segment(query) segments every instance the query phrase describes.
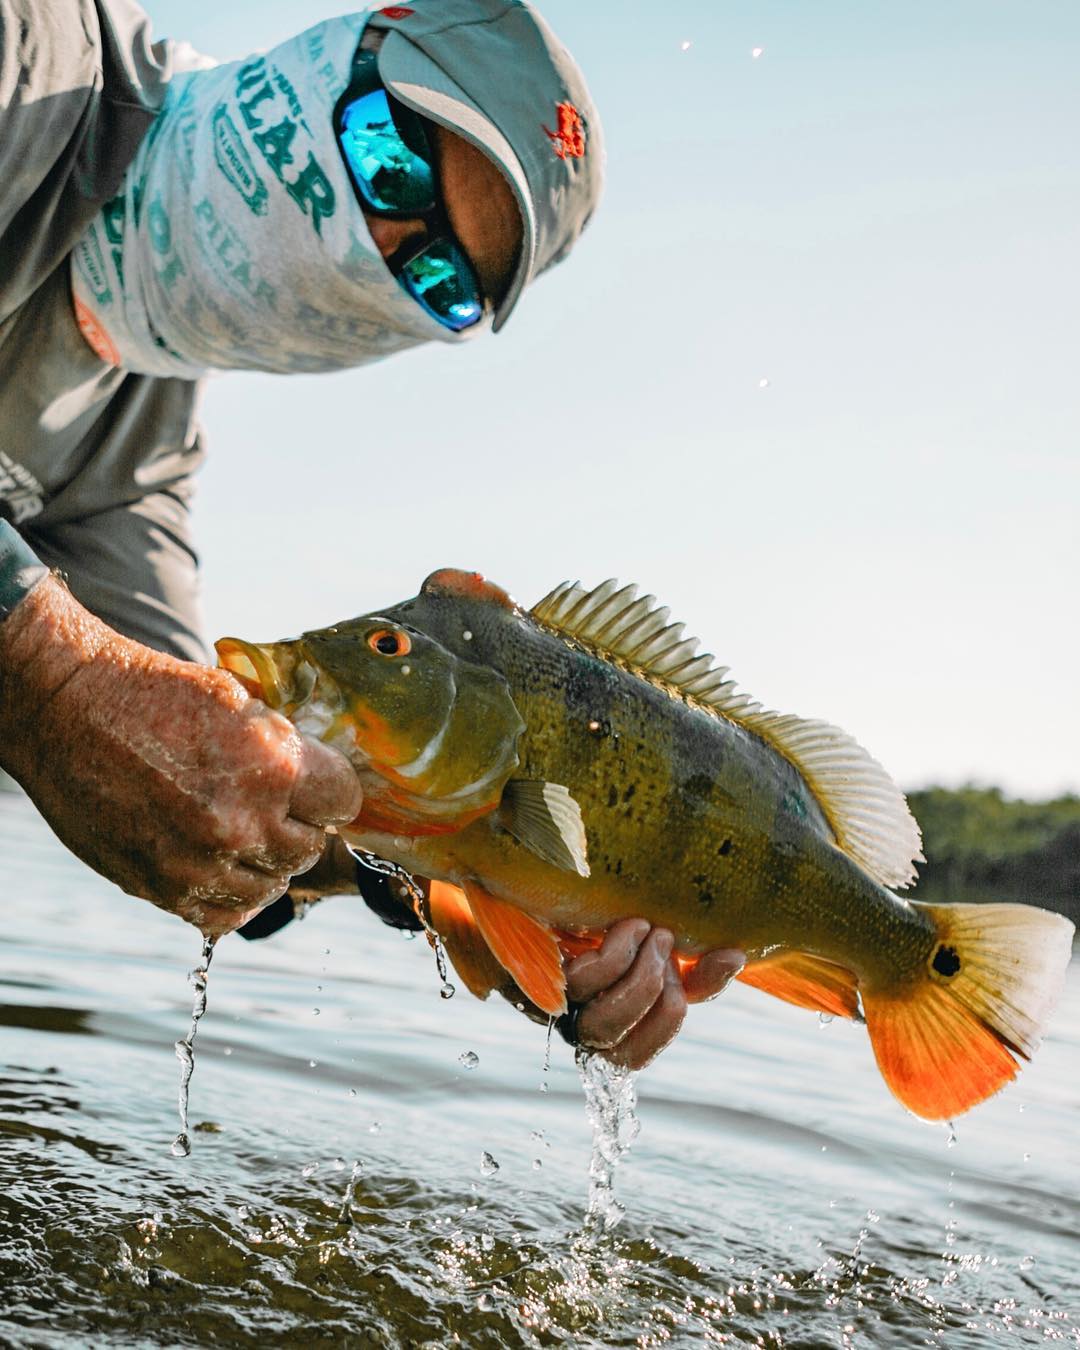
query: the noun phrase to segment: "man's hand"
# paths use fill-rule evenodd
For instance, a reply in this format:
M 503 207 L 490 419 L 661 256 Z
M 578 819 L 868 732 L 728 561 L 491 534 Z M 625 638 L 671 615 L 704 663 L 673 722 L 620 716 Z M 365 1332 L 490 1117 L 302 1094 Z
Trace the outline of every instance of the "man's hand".
M 718 995 L 745 964 L 742 952 L 720 949 L 707 953 L 681 977 L 671 956 L 674 938 L 669 930 L 651 927 L 645 919 L 625 919 L 612 926 L 600 947 L 577 956 L 567 965 L 567 994 L 572 1001 L 582 1005 L 576 1021 L 576 1042 L 587 1050 L 594 1050 L 615 1064 L 632 1069 L 645 1067 L 674 1039 L 681 1026 L 689 1003 L 703 1001 Z
M 57 581 L 49 579 L 34 589 L 0 628 L 0 754 L 4 765 L 22 784 L 61 840 L 89 865 L 127 891 L 177 913 L 211 935 L 230 931 L 287 889 L 290 877 L 312 865 L 323 852 L 326 825 L 351 821 L 362 805 L 360 783 L 343 755 L 301 736 L 286 720 L 249 695 L 228 673 L 167 657 L 118 635 L 83 609 Z

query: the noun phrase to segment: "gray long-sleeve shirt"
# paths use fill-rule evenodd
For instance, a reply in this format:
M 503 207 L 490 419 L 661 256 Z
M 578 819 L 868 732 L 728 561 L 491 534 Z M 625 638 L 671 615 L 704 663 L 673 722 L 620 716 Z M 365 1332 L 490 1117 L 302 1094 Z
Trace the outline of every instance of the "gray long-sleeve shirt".
M 113 194 L 164 96 L 173 59 L 169 44 L 151 44 L 148 19 L 130 0 L 0 0 L 0 514 L 18 527 L 44 561 L 63 570 L 76 597 L 116 629 L 149 645 L 192 659 L 203 659 L 195 556 L 188 538 L 191 477 L 203 454 L 195 417 L 196 383 L 126 373 L 99 360 L 76 327 L 69 282 L 67 256 L 93 216 Z

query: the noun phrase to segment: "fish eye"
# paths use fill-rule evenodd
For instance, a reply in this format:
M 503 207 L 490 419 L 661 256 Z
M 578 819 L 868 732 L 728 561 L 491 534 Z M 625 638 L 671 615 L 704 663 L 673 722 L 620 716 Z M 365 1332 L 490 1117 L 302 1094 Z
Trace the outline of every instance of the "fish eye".
M 367 642 L 370 649 L 382 655 L 389 656 L 404 656 L 411 650 L 411 642 L 407 635 L 403 632 L 387 629 L 379 629 L 368 635 Z

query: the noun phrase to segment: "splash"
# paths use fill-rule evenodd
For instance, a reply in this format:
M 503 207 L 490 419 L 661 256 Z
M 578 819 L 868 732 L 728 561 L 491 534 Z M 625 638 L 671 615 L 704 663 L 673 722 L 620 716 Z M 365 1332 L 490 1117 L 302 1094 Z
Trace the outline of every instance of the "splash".
M 188 1122 L 189 1088 L 194 1068 L 194 1044 L 199 1022 L 206 1011 L 207 997 L 206 993 L 208 972 L 216 942 L 216 937 L 205 937 L 199 964 L 189 973 L 188 978 L 194 989 L 191 1023 L 187 1035 L 175 1043 L 175 1051 L 181 1067 L 178 1101 L 180 1130 L 171 1146 L 171 1154 L 176 1157 L 187 1157 L 192 1153 Z
M 401 888 L 401 897 L 410 901 L 414 912 L 423 926 L 429 942 L 435 954 L 437 970 L 441 982 L 440 995 L 444 1000 L 454 997 L 457 988 L 448 980 L 448 964 L 442 940 L 429 922 L 425 895 L 412 874 L 398 864 L 346 843 L 347 849 L 355 860 L 370 870 L 398 882 Z
M 587 1115 L 593 1128 L 593 1146 L 589 1169 L 589 1195 L 586 1229 L 607 1231 L 616 1227 L 625 1211 L 614 1195 L 614 1174 L 624 1155 L 630 1150 L 640 1130 L 640 1122 L 636 1114 L 636 1078 L 631 1071 L 613 1065 L 600 1056 L 578 1049 L 576 1060 L 585 1093 Z

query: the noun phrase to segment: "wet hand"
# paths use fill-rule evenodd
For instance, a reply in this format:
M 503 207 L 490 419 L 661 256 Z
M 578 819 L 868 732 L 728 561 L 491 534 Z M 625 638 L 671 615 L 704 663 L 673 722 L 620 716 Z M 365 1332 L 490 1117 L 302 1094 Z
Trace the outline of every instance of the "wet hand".
M 249 695 L 227 672 L 176 660 L 121 637 L 81 608 L 64 588 L 51 581 L 42 584 L 7 622 L 21 627 L 5 635 L 5 704 L 34 710 L 7 728 L 11 768 L 61 840 L 88 864 L 128 892 L 182 916 L 210 935 L 230 931 L 285 891 L 292 876 L 315 863 L 323 851 L 326 825 L 350 821 L 360 809 L 362 794 L 353 770 L 341 754 L 301 736 L 286 720 Z M 37 612 L 23 613 L 35 601 Z
M 576 1023 L 576 1042 L 587 1050 L 595 1050 L 613 1063 L 636 1070 L 650 1063 L 677 1035 L 690 1004 L 717 996 L 743 967 L 743 953 L 722 948 L 705 954 L 681 976 L 672 955 L 673 935 L 667 929 L 653 928 L 643 919 L 625 919 L 612 926 L 599 949 L 583 953 L 569 962 L 566 969 L 568 998 L 581 1006 Z

